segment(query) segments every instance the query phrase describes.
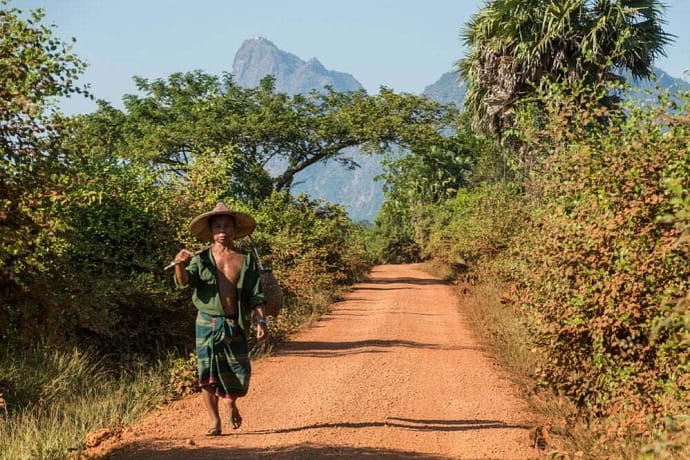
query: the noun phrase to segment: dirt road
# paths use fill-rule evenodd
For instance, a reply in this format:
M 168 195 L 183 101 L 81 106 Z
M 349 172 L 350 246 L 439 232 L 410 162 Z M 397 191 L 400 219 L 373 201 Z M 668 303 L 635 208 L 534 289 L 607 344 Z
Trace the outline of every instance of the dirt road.
M 529 429 L 533 422 L 526 407 L 499 368 L 470 332 L 451 288 L 422 271 L 415 265 L 390 265 L 375 267 L 368 282 L 360 284 L 315 325 L 296 335 L 275 354 L 254 364 L 250 393 L 238 403 L 245 424 L 238 430 L 233 430 L 224 423 L 222 436 L 213 438 L 201 435 L 209 422 L 198 395 L 165 407 L 126 432 L 107 457 L 117 459 L 208 459 L 223 458 L 332 459 L 432 459 L 465 458 L 520 459 L 536 458 L 540 453 L 530 445 Z

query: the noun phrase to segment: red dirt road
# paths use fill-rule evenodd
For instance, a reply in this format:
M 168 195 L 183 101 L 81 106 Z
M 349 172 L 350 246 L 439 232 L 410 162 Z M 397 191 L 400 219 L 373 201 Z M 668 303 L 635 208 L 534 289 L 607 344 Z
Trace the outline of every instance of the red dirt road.
M 540 457 L 539 452 L 532 448 L 529 433 L 534 420 L 517 391 L 470 331 L 452 289 L 421 270 L 418 265 L 388 265 L 374 268 L 369 281 L 360 284 L 317 323 L 296 335 L 272 356 L 254 363 L 249 395 L 237 402 L 245 422 L 239 430 L 233 430 L 224 422 L 222 437 L 206 437 L 202 435 L 209 422 L 200 397 L 196 395 L 167 406 L 125 432 L 115 446 L 100 445 L 112 459 L 211 459 L 222 458 L 333 459 L 439 459 L 454 458 L 528 459 Z

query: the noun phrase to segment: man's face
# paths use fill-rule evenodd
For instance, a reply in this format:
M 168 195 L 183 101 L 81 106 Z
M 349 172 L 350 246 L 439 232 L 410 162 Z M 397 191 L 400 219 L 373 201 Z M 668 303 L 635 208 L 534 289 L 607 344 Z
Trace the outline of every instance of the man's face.
M 209 223 L 214 242 L 223 244 L 232 241 L 235 233 L 235 221 L 229 216 L 216 216 L 211 219 Z

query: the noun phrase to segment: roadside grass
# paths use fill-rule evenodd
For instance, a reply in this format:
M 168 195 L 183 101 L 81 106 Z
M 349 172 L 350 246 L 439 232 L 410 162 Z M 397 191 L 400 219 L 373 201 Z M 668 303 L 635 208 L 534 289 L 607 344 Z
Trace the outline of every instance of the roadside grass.
M 58 350 L 44 346 L 38 346 L 32 350 L 6 350 L 0 354 L 0 389 L 6 407 L 0 414 L 0 459 L 56 459 L 67 458 L 83 449 L 87 434 L 104 427 L 122 427 L 163 401 L 168 389 L 168 373 L 164 371 L 169 363 L 161 361 L 150 367 L 145 367 L 119 374 L 107 369 L 103 362 L 93 353 L 76 349 Z
M 538 345 L 528 326 L 532 320 L 519 306 L 518 293 L 511 289 L 510 285 L 488 277 L 481 281 L 460 281 L 450 268 L 438 263 L 429 262 L 424 265 L 424 269 L 435 276 L 454 285 L 462 310 L 466 314 L 474 332 L 492 352 L 511 379 L 520 389 L 536 418 L 531 440 L 537 444 L 536 433 L 544 437 L 544 455 L 548 458 L 563 460 L 573 460 L 581 458 L 632 459 L 689 459 L 690 455 L 683 453 L 683 446 L 687 446 L 690 429 L 690 417 L 667 422 L 675 425 L 657 436 L 659 440 L 654 443 L 623 433 L 615 443 L 604 441 L 597 433 L 616 429 L 616 421 L 594 418 L 586 420 L 571 402 L 559 396 L 537 380 L 536 375 L 542 361 Z
M 571 458 L 563 452 L 585 452 L 581 449 L 591 442 L 583 432 L 584 439 L 580 439 L 570 425 L 575 409 L 566 399 L 560 398 L 542 386 L 535 379 L 535 372 L 541 365 L 538 347 L 521 314 L 506 294 L 509 290 L 509 286 L 493 283 L 481 283 L 474 285 L 460 283 L 457 288 L 463 310 L 468 316 L 475 332 L 488 344 L 501 364 L 508 372 L 512 381 L 519 386 L 536 418 L 534 430 L 539 429 L 542 440 L 533 439 L 536 445 L 542 444 L 546 453 L 553 458 Z

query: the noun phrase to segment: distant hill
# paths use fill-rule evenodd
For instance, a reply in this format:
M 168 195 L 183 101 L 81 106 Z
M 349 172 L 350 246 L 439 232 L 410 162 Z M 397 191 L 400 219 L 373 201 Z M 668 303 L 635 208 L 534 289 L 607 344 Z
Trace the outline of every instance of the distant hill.
M 466 90 L 466 82 L 460 80 L 459 72 L 455 71 L 451 71 L 445 73 L 435 82 L 425 88 L 422 94 L 432 100 L 447 103 L 454 103 L 457 107 L 462 107 L 465 98 Z
M 276 80 L 276 90 L 290 95 L 307 93 L 313 90 L 319 90 L 328 84 L 336 91 L 361 90 L 363 86 L 350 74 L 326 69 L 315 57 L 305 61 L 295 55 L 282 50 L 265 38 L 245 40 L 235 55 L 232 72 L 236 82 L 245 87 L 256 87 L 265 75 L 273 75 Z M 360 168 L 349 170 L 334 162 L 316 164 L 297 174 L 292 192 L 296 194 L 304 192 L 313 198 L 319 198 L 342 205 L 353 220 L 373 222 L 383 202 L 382 184 L 373 179 L 383 171 L 380 157 L 367 155 L 356 149 L 348 149 L 344 154 L 359 164 Z M 466 91 L 466 83 L 460 80 L 458 71 L 449 71 L 425 88 L 422 94 L 433 100 L 445 103 L 453 103 L 462 108 Z M 644 100 L 650 97 L 649 92 L 658 87 L 673 90 L 690 91 L 690 83 L 674 77 L 655 67 L 656 83 L 644 81 L 637 83 L 638 88 L 627 97 Z
M 668 90 L 671 94 L 679 92 L 685 92 L 690 91 L 690 83 L 686 82 L 685 80 L 673 77 L 661 69 L 654 67 L 654 72 L 655 76 L 654 80 L 638 80 L 634 79 L 627 73 L 623 75 L 630 83 L 633 88 L 626 97 L 641 101 L 646 101 L 655 98 L 654 94 L 659 90 Z
M 675 78 L 659 68 L 654 67 L 655 80 L 633 80 L 629 74 L 625 73 L 622 76 L 630 81 L 633 89 L 628 95 L 628 97 L 640 100 L 646 99 L 659 88 L 663 90 L 667 89 L 672 92 L 681 91 L 690 91 L 690 84 L 683 79 Z M 466 82 L 461 80 L 458 71 L 452 71 L 444 74 L 435 82 L 424 89 L 423 94 L 433 100 L 448 103 L 453 103 L 460 107 L 463 105 L 467 87 Z
M 293 193 L 306 193 L 314 198 L 320 198 L 343 205 L 351 219 L 357 222 L 368 222 L 373 223 L 384 200 L 382 184 L 373 179 L 383 173 L 383 169 L 380 156 L 364 154 L 357 149 L 350 149 L 347 156 L 351 158 L 359 164 L 359 168 L 351 170 L 333 162 L 321 163 L 308 168 L 298 174 L 293 189 Z

